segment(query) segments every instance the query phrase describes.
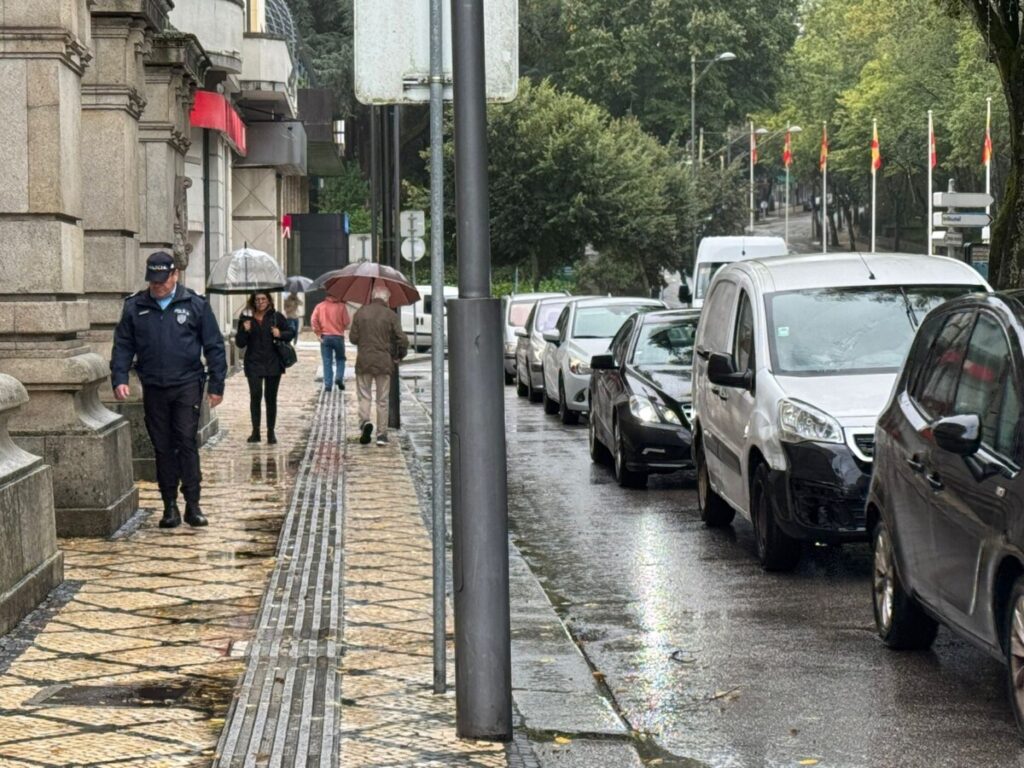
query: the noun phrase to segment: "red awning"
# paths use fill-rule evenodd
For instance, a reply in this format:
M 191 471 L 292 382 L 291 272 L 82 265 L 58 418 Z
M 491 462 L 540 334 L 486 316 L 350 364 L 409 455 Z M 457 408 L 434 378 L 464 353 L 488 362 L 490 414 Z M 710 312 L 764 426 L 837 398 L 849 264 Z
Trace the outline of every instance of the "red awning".
M 243 157 L 247 155 L 246 140 L 246 126 L 237 112 L 223 95 L 215 92 L 200 90 L 195 93 L 195 99 L 189 121 L 193 127 L 211 129 L 222 133 L 234 150 Z

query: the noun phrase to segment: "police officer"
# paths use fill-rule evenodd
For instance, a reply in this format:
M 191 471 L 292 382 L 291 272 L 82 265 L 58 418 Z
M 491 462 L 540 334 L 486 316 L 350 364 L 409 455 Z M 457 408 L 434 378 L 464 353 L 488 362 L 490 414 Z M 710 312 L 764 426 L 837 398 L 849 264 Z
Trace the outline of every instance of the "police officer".
M 193 527 L 206 526 L 208 522 L 200 507 L 200 467 L 197 435 L 203 390 L 206 383 L 211 407 L 216 407 L 222 401 L 227 370 L 223 337 L 207 300 L 178 283 L 178 271 L 171 256 L 165 252 L 155 252 L 146 261 L 146 277 L 149 287 L 128 298 L 115 331 L 111 365 L 115 399 L 122 401 L 129 397 L 128 374 L 133 362 L 142 385 L 145 423 L 155 451 L 157 478 L 164 505 L 160 528 L 174 528 L 180 525 L 182 517 L 177 502 L 179 483 L 186 503 L 184 520 Z

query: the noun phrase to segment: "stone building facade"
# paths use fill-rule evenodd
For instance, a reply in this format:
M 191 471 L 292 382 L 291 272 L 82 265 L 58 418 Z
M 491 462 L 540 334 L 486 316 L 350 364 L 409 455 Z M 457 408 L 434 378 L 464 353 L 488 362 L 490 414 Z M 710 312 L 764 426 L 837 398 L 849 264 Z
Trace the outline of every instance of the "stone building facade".
M 246 205 L 234 197 L 237 187 L 275 188 L 261 199 L 265 249 L 284 260 L 279 224 L 283 214 L 306 212 L 304 139 L 297 109 L 294 48 L 268 28 L 265 4 L 235 0 L 0 0 L 0 195 L 0 635 L 7 631 L 63 578 L 59 536 L 110 536 L 138 510 L 135 478 L 150 476 L 151 449 L 143 426 L 138 381 L 133 381 L 134 401 L 113 403 L 109 385 L 109 350 L 123 299 L 143 287 L 144 260 L 154 250 L 172 251 L 190 288 L 203 293 L 209 267 L 233 247 L 248 218 L 232 219 Z M 246 122 L 289 123 L 296 138 L 283 154 L 246 138 Z M 227 333 L 236 302 L 216 297 L 213 306 Z M 217 429 L 209 414 L 204 420 L 204 439 Z

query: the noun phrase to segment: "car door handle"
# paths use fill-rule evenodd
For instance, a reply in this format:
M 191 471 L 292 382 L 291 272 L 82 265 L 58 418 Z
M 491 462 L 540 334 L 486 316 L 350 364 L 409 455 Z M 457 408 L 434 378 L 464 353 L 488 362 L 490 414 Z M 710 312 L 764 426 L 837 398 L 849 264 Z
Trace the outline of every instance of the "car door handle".
M 710 351 L 703 346 L 699 346 L 695 349 L 697 354 L 701 359 L 708 360 L 710 356 Z
M 940 491 L 944 489 L 944 485 L 937 473 L 932 473 L 926 476 L 926 478 L 934 491 Z
M 713 386 L 711 389 L 712 393 L 719 397 L 721 400 L 726 401 L 728 400 L 728 394 L 724 390 L 717 386 Z
M 913 471 L 919 473 L 924 471 L 924 465 L 918 460 L 918 456 L 914 455 L 906 459 L 907 464 Z

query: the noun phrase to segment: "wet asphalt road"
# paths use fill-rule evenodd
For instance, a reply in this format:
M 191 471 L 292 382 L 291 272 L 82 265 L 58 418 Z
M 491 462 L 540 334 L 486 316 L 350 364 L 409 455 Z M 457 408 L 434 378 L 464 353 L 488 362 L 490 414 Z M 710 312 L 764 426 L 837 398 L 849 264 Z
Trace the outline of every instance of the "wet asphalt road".
M 585 426 L 566 427 L 506 387 L 510 524 L 513 538 L 588 660 L 604 677 L 618 711 L 635 731 L 650 734 L 664 751 L 665 765 L 702 763 L 713 766 L 793 766 L 816 759 L 819 766 L 1024 766 L 1024 753 L 1006 697 L 1004 667 L 944 629 L 930 653 L 897 653 L 884 648 L 874 633 L 870 593 L 870 554 L 867 545 L 811 549 L 797 572 L 786 575 L 764 573 L 757 562 L 751 527 L 740 517 L 729 530 L 707 530 L 699 520 L 692 478 L 683 473 L 652 478 L 647 490 L 620 489 L 608 468 L 590 463 Z M 419 395 L 429 401 L 425 386 Z

